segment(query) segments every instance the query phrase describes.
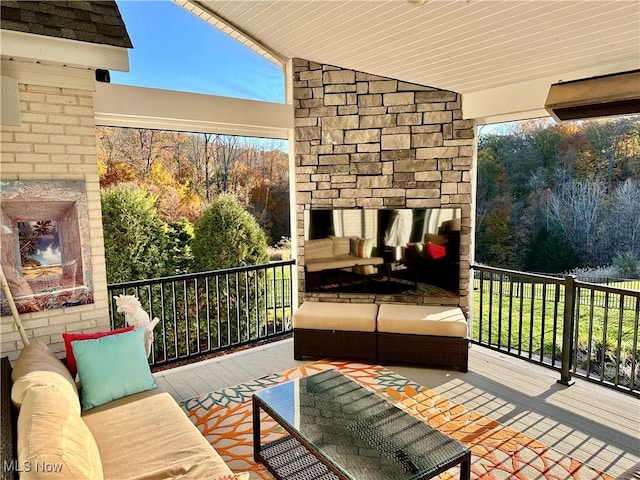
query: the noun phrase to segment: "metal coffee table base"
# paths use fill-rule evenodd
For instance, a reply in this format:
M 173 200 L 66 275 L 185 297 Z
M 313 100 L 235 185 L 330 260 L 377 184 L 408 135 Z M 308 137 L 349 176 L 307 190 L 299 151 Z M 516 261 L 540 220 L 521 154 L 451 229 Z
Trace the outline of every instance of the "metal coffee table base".
M 350 480 L 350 477 L 337 473 L 332 472 L 327 465 L 323 462 L 293 436 L 287 436 L 267 444 L 261 446 L 260 433 L 260 411 L 262 406 L 261 402 L 254 397 L 253 402 L 253 432 L 254 460 L 258 463 L 262 463 L 277 480 L 338 480 L 343 479 Z M 438 470 L 417 479 L 421 480 L 433 478 L 460 463 L 460 480 L 470 480 L 471 453 L 468 451 L 459 457 L 441 466 Z
M 253 427 L 254 458 L 256 462 L 262 462 L 278 480 L 423 480 L 432 478 L 459 464 L 461 480 L 470 480 L 471 453 L 468 448 L 335 370 L 332 369 L 271 386 L 252 394 L 253 409 L 252 413 Z M 261 418 L 268 416 L 290 435 L 262 445 Z

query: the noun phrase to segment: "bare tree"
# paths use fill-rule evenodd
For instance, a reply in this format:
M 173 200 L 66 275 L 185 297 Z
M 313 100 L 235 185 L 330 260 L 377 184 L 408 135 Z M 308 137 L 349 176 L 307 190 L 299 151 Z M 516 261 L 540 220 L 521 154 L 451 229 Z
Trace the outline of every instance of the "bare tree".
M 591 265 L 599 265 L 601 245 L 601 230 L 606 194 L 605 184 L 600 180 L 584 180 L 566 179 L 557 183 L 554 191 L 548 191 L 545 206 L 546 213 L 549 219 L 556 222 L 562 229 L 577 255 Z
M 613 254 L 631 252 L 640 258 L 640 181 L 637 180 L 627 179 L 624 183 L 618 186 L 614 191 L 611 197 L 611 212 L 608 216 L 606 230 L 609 234 L 608 236 L 612 241 L 611 250 Z
M 97 144 L 99 148 L 99 154 L 104 165 L 107 166 L 112 162 L 117 161 L 123 161 L 126 157 L 126 153 L 128 149 L 128 143 L 129 129 L 97 126 L 96 129 Z
M 138 135 L 138 148 L 144 163 L 144 174 L 146 175 L 150 171 L 152 164 L 154 160 L 154 141 L 156 132 L 154 130 L 144 129 L 138 129 L 136 131 Z
M 236 162 L 240 157 L 242 153 L 244 145 L 240 145 L 240 141 L 239 137 L 225 135 L 216 137 L 216 156 L 215 163 L 217 184 L 219 191 L 227 193 L 231 190 L 230 185 L 231 177 L 231 173 Z

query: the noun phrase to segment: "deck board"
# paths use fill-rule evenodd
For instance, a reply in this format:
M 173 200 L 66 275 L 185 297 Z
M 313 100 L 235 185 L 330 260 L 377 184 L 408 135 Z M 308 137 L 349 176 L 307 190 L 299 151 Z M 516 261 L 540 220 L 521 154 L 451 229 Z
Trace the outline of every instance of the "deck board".
M 449 370 L 393 365 L 386 365 L 389 369 L 414 381 L 466 407 L 539 440 L 550 447 L 615 476 L 640 460 L 640 400 L 633 397 L 593 383 L 577 379 L 571 388 L 557 384 L 560 373 L 474 344 L 470 350 L 469 371 L 465 373 Z M 178 401 L 245 382 L 269 374 L 300 366 L 309 362 L 293 360 L 293 341 L 288 339 L 153 374 L 156 381 Z

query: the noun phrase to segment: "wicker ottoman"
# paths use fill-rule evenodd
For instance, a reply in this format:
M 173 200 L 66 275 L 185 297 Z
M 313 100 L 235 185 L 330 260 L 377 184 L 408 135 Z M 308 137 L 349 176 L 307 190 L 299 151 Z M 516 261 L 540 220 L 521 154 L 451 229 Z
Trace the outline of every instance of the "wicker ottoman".
M 380 306 L 377 318 L 378 341 L 378 362 L 383 363 L 402 362 L 456 368 L 465 373 L 468 368 L 468 349 L 469 345 L 467 321 L 461 309 L 457 307 L 418 305 L 384 304 Z
M 359 360 L 375 363 L 376 355 L 376 317 L 379 307 L 375 304 L 342 303 L 326 302 L 304 302 L 293 315 L 294 341 L 294 359 L 301 360 L 304 356 L 324 358 L 328 357 L 340 359 Z

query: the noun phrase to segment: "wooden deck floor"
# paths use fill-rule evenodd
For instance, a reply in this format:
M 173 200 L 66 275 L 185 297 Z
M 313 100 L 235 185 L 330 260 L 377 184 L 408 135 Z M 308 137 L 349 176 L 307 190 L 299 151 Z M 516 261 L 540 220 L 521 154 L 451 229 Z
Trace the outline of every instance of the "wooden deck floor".
M 548 369 L 474 345 L 470 351 L 469 372 L 465 373 L 445 370 L 402 366 L 386 366 L 390 369 L 452 400 L 528 435 L 559 451 L 606 472 L 615 477 L 640 460 L 640 400 L 595 384 L 577 379 L 573 386 L 567 387 L 557 384 L 558 373 Z M 292 368 L 307 362 L 293 360 L 293 344 L 291 338 L 247 350 L 156 373 L 156 381 L 179 401 L 254 379 L 264 375 Z

